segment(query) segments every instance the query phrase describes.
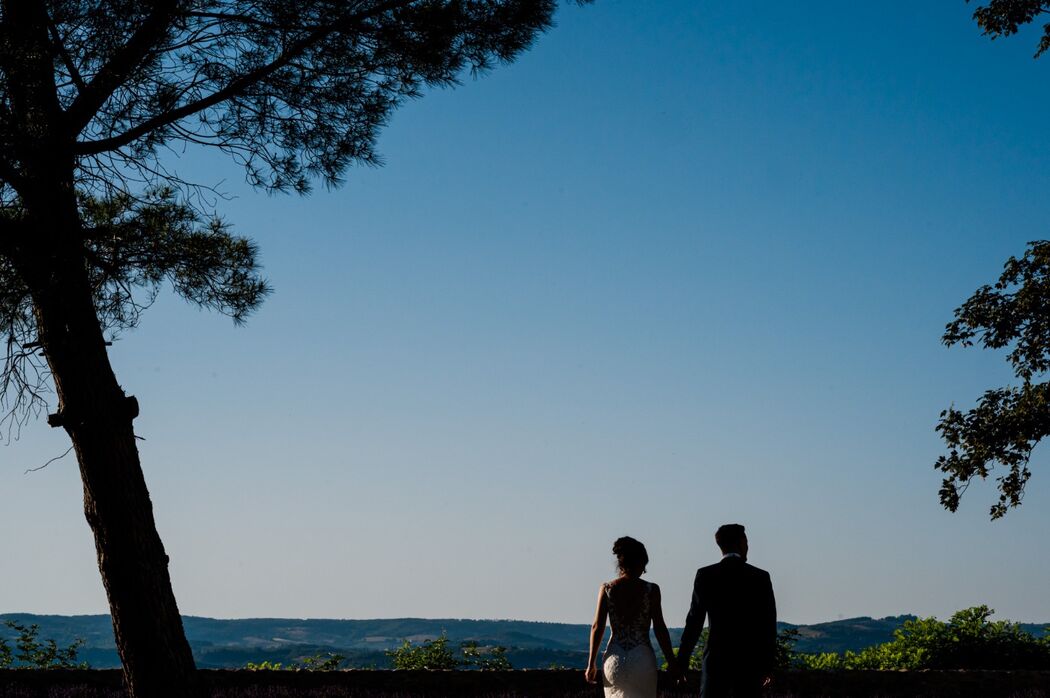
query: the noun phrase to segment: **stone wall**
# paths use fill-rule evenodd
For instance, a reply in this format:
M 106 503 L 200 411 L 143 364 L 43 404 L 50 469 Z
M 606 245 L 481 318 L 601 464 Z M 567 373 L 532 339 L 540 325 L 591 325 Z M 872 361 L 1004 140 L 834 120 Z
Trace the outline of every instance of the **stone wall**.
M 199 672 L 205 695 L 215 698 L 289 698 L 303 696 L 314 698 L 549 698 L 600 698 L 602 689 L 583 683 L 581 671 L 437 672 L 412 671 L 254 672 L 239 670 L 208 670 Z M 1050 672 L 880 672 L 854 671 L 850 672 L 792 672 L 779 676 L 774 688 L 767 693 L 768 698 L 828 698 L 837 697 L 876 698 L 942 698 L 968 696 L 987 698 L 1050 698 Z M 0 670 L 0 698 L 117 698 L 122 695 L 119 670 L 72 670 L 32 671 Z M 696 696 L 699 676 L 694 674 L 685 688 L 665 686 L 665 677 L 661 675 L 661 697 Z

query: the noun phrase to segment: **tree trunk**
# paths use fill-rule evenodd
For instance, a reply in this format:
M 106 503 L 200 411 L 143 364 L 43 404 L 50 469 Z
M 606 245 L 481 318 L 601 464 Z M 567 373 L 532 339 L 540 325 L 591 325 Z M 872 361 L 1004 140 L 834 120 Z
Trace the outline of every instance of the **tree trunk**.
M 52 426 L 61 426 L 69 433 L 78 459 L 83 483 L 85 515 L 94 535 L 100 572 L 108 597 L 116 641 L 129 694 L 134 697 L 185 696 L 193 694 L 195 667 L 171 586 L 165 549 L 156 529 L 152 506 L 141 468 L 132 422 L 139 411 L 135 399 L 125 396 L 113 373 L 96 313 L 80 244 L 62 244 L 80 236 L 63 234 L 56 250 L 56 236 L 50 231 L 34 237 L 51 241 L 50 255 L 38 250 L 33 259 L 47 258 L 50 263 L 43 267 L 32 263 L 23 275 L 30 284 L 40 337 L 53 377 L 59 400 L 59 412 L 48 419 Z

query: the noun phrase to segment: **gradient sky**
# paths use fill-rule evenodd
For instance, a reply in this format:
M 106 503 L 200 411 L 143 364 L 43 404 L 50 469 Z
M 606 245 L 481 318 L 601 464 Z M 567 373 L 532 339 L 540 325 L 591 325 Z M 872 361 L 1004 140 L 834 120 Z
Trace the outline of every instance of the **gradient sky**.
M 600 0 L 590 7 L 563 6 L 556 27 L 515 64 L 401 108 L 380 139 L 384 167 L 352 170 L 345 187 L 304 198 L 253 193 L 235 166 L 215 154 L 191 152 L 172 165 L 188 178 L 218 186 L 233 197 L 218 207 L 238 232 L 256 238 L 275 293 L 244 328 L 167 295 L 111 352 L 119 380 L 141 402 L 141 453 L 182 612 L 219 617 L 464 617 L 589 622 L 598 584 L 613 576 L 611 541 L 629 533 L 647 544 L 670 624 L 682 624 L 694 568 L 718 559 L 711 535 L 718 524 L 738 520 L 750 530 L 752 562 L 771 571 L 783 621 L 811 622 L 858 615 L 946 614 L 981 602 L 1016 620 L 1050 621 L 1050 473 L 1040 452 L 1024 507 L 989 523 L 993 484 L 974 485 L 954 516 L 937 504 L 937 413 L 1011 380 L 1002 354 L 942 347 L 938 339 L 954 308 L 1031 240 L 1047 238 L 1050 57 L 1034 61 L 1034 33 L 993 42 L 980 35 L 965 2 L 801 3 Z M 23 473 L 67 449 L 65 435 L 40 421 L 0 452 L 0 612 L 99 613 L 107 609 L 72 455 L 34 474 Z

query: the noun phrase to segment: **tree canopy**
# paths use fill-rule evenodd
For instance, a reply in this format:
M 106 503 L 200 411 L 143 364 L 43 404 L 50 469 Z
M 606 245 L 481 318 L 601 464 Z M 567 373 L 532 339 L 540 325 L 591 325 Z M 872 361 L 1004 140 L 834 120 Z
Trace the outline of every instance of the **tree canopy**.
M 979 288 L 955 313 L 955 319 L 947 325 L 943 338 L 945 345 L 980 346 L 991 349 L 1009 349 L 1007 357 L 1020 384 L 987 390 L 975 407 L 965 412 L 952 407 L 942 412 L 937 429 L 948 446 L 948 454 L 940 456 L 935 466 L 947 474 L 939 491 L 942 505 L 956 512 L 962 494 L 974 478 L 987 478 L 998 464 L 1006 470 L 996 478 L 1000 499 L 989 512 L 993 519 L 1002 517 L 1009 508 L 1020 505 L 1030 475 L 1029 462 L 1035 446 L 1050 433 L 1050 383 L 1039 380 L 1050 367 L 1050 241 L 1031 242 L 1022 258 L 1009 258 L 997 283 Z
M 963 412 L 952 406 L 942 412 L 936 428 L 949 450 L 937 459 L 935 467 L 946 474 L 939 492 L 941 504 L 953 513 L 959 506 L 961 497 L 975 478 L 987 479 L 998 466 L 1005 470 L 996 476 L 999 499 L 989 510 L 992 520 L 1003 517 L 1009 509 L 1020 505 L 1031 474 L 1029 464 L 1034 449 L 1050 432 L 1050 384 L 1039 380 L 1050 367 L 1050 241 L 1030 242 L 1023 257 L 1008 259 L 997 283 L 980 287 L 955 313 L 955 319 L 948 324 L 941 340 L 947 345 L 980 346 L 991 349 L 1009 349 L 1008 359 L 1020 384 L 987 390 L 972 409 Z M 1023 26 L 1050 12 L 1050 0 L 992 0 L 976 9 L 974 19 L 991 38 L 1015 35 Z M 1039 57 L 1050 48 L 1050 22 L 1046 22 L 1035 56 Z
M 226 313 L 239 322 L 258 306 L 269 290 L 259 268 L 256 248 L 247 238 L 235 235 L 207 202 L 212 200 L 198 183 L 182 180 L 172 166 L 173 154 L 188 147 L 211 145 L 243 164 L 249 183 L 264 190 L 308 192 L 315 181 L 337 186 L 350 164 L 379 164 L 375 139 L 392 111 L 406 99 L 420 96 L 425 87 L 454 85 L 466 71 L 475 75 L 514 58 L 553 22 L 554 0 L 307 0 L 292 3 L 269 0 L 173 0 L 92 2 L 53 0 L 36 7 L 44 34 L 31 43 L 18 13 L 6 10 L 0 21 L 0 193 L 0 330 L 6 349 L 0 400 L 9 432 L 40 412 L 51 373 L 40 355 L 30 289 L 13 264 L 16 248 L 25 246 L 20 222 L 33 205 L 44 152 L 69 162 L 82 222 L 84 250 L 100 320 L 112 335 L 135 324 L 166 281 L 189 302 Z
M 1034 21 L 1040 16 L 1050 14 L 1050 0 L 990 0 L 987 5 L 979 6 L 974 14 L 974 18 L 985 33 L 994 39 L 1015 34 L 1025 25 Z M 1034 56 L 1038 57 L 1050 49 L 1050 21 L 1042 25 L 1043 33 Z

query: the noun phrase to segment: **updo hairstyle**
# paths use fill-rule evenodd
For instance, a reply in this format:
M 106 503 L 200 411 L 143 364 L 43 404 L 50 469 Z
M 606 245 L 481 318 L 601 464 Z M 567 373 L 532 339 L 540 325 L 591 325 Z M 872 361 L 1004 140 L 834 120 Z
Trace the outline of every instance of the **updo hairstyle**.
M 612 551 L 617 560 L 618 569 L 622 572 L 636 576 L 642 575 L 645 571 L 649 559 L 645 546 L 639 541 L 627 535 L 616 540 L 613 546 Z

